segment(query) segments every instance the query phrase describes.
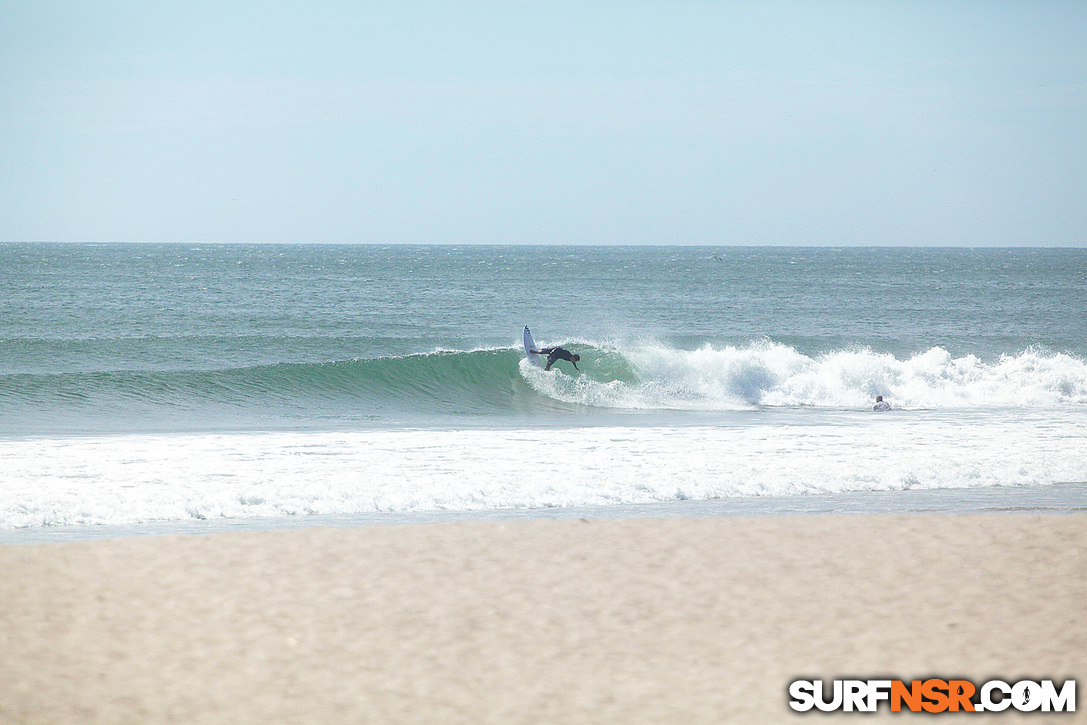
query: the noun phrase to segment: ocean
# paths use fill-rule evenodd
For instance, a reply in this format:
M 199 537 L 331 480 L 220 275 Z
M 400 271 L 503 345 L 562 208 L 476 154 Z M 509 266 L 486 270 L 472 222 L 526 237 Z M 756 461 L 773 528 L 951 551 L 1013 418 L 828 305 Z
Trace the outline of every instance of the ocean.
M 769 513 L 798 510 L 910 510 L 996 509 L 1087 509 L 1087 249 L 1030 249 L 130 244 L 0 243 L 0 541 L 110 534 L 363 521 L 552 514 L 629 515 L 633 512 Z M 581 356 L 580 371 L 561 361 L 549 373 L 526 362 L 520 337 L 527 324 L 540 345 L 561 345 Z M 892 404 L 891 412 L 872 411 L 877 394 Z

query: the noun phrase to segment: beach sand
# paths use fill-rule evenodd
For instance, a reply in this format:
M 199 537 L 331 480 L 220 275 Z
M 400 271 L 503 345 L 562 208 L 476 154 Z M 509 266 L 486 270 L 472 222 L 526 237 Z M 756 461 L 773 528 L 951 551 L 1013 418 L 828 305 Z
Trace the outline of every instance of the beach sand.
M 775 723 L 794 719 L 872 721 L 871 714 L 794 714 L 788 707 L 787 685 L 794 679 L 955 677 L 973 681 L 1083 678 L 1087 673 L 1087 515 L 918 515 L 900 516 L 797 516 L 475 522 L 146 537 L 75 543 L 0 546 L 0 723 Z M 966 716 L 970 722 L 1048 719 L 1012 713 Z M 889 713 L 885 704 L 876 719 L 933 717 Z M 1085 704 L 1059 722 L 1084 722 Z

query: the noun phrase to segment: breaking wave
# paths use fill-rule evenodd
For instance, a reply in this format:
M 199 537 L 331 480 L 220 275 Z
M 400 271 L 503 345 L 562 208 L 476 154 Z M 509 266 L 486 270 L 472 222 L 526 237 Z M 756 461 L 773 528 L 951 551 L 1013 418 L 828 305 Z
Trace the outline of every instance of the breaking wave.
M 561 360 L 549 373 L 528 363 L 519 349 L 442 350 L 403 356 L 316 363 L 289 363 L 219 370 L 81 372 L 64 374 L 19 374 L 0 376 L 0 419 L 5 430 L 15 431 L 28 414 L 79 415 L 80 411 L 116 414 L 173 410 L 212 416 L 226 411 L 275 411 L 300 415 L 388 414 L 417 412 L 484 415 L 532 410 L 604 409 L 725 411 L 769 407 L 864 408 L 879 394 L 901 409 L 1044 407 L 1087 404 L 1087 362 L 1066 354 L 1032 349 L 986 361 L 974 355 L 954 356 L 938 346 L 906 359 L 864 348 L 832 351 L 812 357 L 775 341 L 762 340 L 743 345 L 683 349 L 657 344 L 623 345 L 579 341 L 564 343 L 581 354 L 580 373 Z
M 1087 362 L 1062 354 L 1031 349 L 986 363 L 974 355 L 955 357 L 939 346 L 905 359 L 867 349 L 840 350 L 808 357 L 789 346 L 771 341 L 757 341 L 744 346 L 703 346 L 692 351 L 657 345 L 645 345 L 623 350 L 596 348 L 583 357 L 584 374 L 575 377 L 545 373 L 523 362 L 520 369 L 538 393 L 561 401 L 596 407 L 643 409 L 733 410 L 764 406 L 787 407 L 855 408 L 870 405 L 875 395 L 882 395 L 899 408 L 917 409 L 976 407 L 1041 407 L 1087 403 Z

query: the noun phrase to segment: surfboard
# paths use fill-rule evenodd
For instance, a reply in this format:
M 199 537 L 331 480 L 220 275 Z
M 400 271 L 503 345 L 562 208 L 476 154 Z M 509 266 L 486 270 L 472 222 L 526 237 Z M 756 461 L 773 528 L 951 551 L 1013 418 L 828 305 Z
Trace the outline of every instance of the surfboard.
M 524 329 L 524 346 L 526 357 L 529 361 L 538 367 L 543 367 L 543 361 L 540 355 L 531 353 L 532 350 L 538 349 L 533 339 L 532 335 L 528 326 L 526 325 Z

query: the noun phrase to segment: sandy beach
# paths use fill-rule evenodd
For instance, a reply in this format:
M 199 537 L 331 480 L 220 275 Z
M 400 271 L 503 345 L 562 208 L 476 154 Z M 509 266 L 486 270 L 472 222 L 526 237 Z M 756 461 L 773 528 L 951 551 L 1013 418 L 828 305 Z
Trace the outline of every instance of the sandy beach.
M 0 554 L 0 723 L 772 723 L 798 718 L 871 720 L 871 714 L 797 715 L 788 708 L 787 686 L 793 679 L 960 677 L 973 681 L 1082 678 L 1087 671 L 1087 515 L 798 516 L 476 522 L 131 538 L 78 543 L 1 546 Z M 1006 713 L 970 717 L 973 722 L 1046 718 Z M 1060 722 L 1084 722 L 1083 707 Z

